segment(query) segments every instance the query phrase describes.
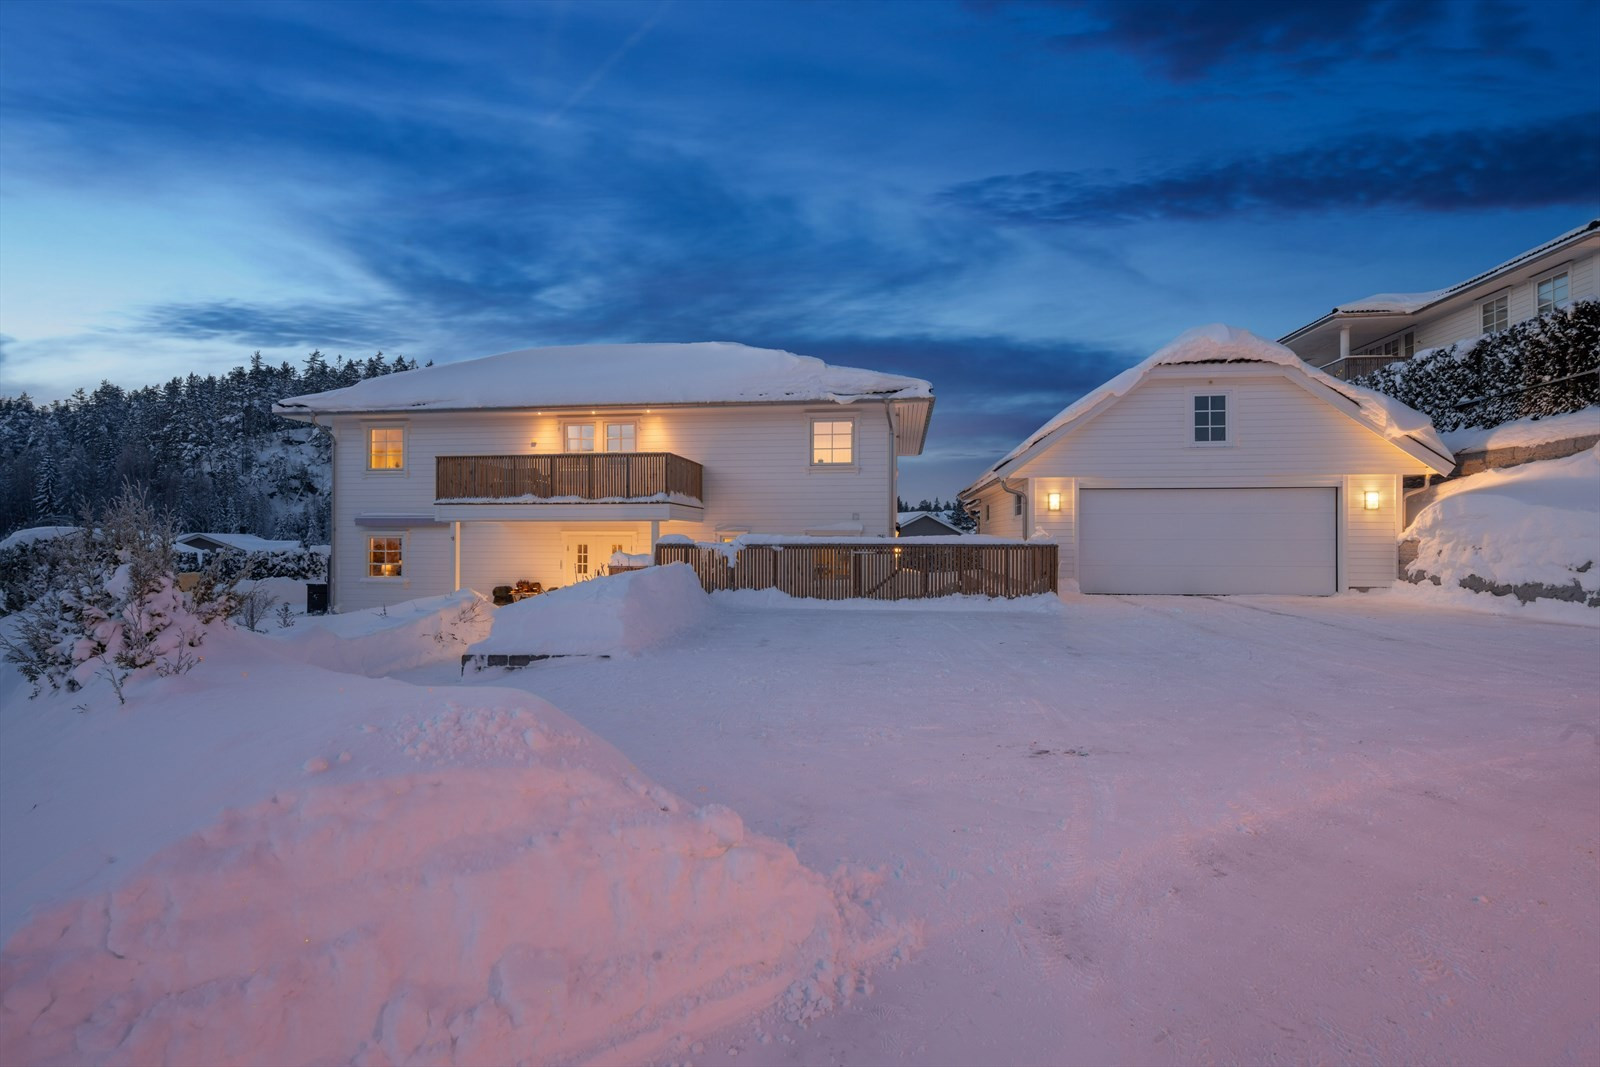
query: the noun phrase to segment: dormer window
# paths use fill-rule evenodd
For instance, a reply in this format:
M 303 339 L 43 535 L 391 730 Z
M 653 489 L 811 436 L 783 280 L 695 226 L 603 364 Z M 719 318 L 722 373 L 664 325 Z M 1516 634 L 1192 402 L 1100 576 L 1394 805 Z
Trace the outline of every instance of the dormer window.
M 1192 440 L 1193 444 L 1220 445 L 1228 444 L 1228 398 L 1226 394 L 1208 394 L 1193 395 L 1192 426 Z

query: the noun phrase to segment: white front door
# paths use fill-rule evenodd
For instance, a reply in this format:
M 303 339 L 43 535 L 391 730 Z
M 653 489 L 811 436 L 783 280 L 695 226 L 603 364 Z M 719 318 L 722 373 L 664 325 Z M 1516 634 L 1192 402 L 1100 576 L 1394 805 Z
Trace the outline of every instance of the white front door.
M 1078 579 L 1083 593 L 1270 594 L 1331 594 L 1337 591 L 1337 491 L 1332 488 L 1262 488 L 1214 489 L 1084 489 L 1079 492 Z
M 573 582 L 586 580 L 600 574 L 615 552 L 634 552 L 635 536 L 630 532 L 571 532 L 563 534 L 563 572 L 567 581 Z

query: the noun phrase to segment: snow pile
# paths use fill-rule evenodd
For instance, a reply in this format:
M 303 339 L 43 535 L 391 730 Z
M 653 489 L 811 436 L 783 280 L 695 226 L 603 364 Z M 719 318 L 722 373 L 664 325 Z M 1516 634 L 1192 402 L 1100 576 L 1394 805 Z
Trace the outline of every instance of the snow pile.
M 702 1033 L 776 1004 L 792 1019 L 827 1010 L 866 986 L 864 967 L 902 935 L 875 922 L 858 901 L 871 887 L 823 879 L 778 842 L 747 832 L 739 815 L 717 804 L 693 809 L 643 776 L 618 752 L 539 698 L 490 686 L 456 692 L 449 702 L 419 686 L 340 675 L 280 659 L 284 644 L 230 632 L 201 667 L 182 678 L 140 680 L 119 712 L 101 691 L 47 697 L 0 718 L 7 942 L 0 956 L 0 1063 L 639 1062 L 662 1053 L 677 1035 Z
M 1394 313 L 1413 313 L 1441 299 L 1449 293 L 1449 288 L 1429 292 L 1415 293 L 1381 293 L 1337 306 L 1333 313 L 1383 312 Z
M 1428 416 L 1378 392 L 1344 382 L 1309 366 L 1289 348 L 1224 323 L 1192 328 L 1150 356 L 1069 405 L 994 465 L 973 488 L 986 484 L 1002 468 L 1040 443 L 1044 438 L 1068 426 L 1110 398 L 1123 396 L 1137 385 L 1157 366 L 1215 362 L 1258 362 L 1278 365 L 1298 372 L 1359 405 L 1361 420 L 1390 441 L 1412 440 L 1437 455 L 1436 471 L 1447 473 L 1454 461 Z
M 411 601 L 389 607 L 332 615 L 297 618 L 295 627 L 268 631 L 294 658 L 331 670 L 376 677 L 458 655 L 469 645 L 487 635 L 494 616 L 485 597 L 469 590 Z
M 528 349 L 369 379 L 341 389 L 284 399 L 274 409 L 291 415 L 328 412 L 553 407 L 579 405 L 832 401 L 845 403 L 864 398 L 931 398 L 931 385 L 924 380 L 854 368 L 832 366 L 815 358 L 724 341 L 683 344 L 633 344 L 570 346 Z
M 467 650 L 473 655 L 634 655 L 704 623 L 710 610 L 708 599 L 693 569 L 684 563 L 668 565 L 580 582 L 496 609 L 490 634 Z
M 1568 439 L 1600 435 L 1600 405 L 1593 405 L 1573 412 L 1521 419 L 1487 428 L 1470 427 L 1447 432 L 1442 437 L 1447 446 L 1454 452 L 1507 448 L 1525 448 Z
M 1418 555 L 1411 569 L 1446 589 L 1467 588 L 1500 595 L 1513 594 L 1521 601 L 1552 597 L 1600 606 L 1600 454 L 1598 448 L 1569 457 L 1489 471 L 1442 484 L 1437 498 L 1422 510 L 1402 538 L 1418 540 Z
M 76 526 L 63 526 L 58 525 L 25 528 L 15 531 L 0 541 L 0 552 L 22 545 L 27 545 L 44 540 L 50 540 L 76 533 L 80 528 Z

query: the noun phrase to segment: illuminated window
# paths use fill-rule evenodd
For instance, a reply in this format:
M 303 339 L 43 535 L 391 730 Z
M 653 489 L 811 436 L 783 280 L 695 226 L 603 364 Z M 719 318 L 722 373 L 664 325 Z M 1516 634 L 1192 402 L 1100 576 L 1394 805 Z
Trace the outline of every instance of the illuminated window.
M 1193 442 L 1199 444 L 1226 444 L 1228 439 L 1227 422 L 1227 396 L 1223 394 L 1198 394 L 1193 397 Z
M 565 452 L 594 452 L 596 443 L 595 425 L 591 423 L 568 423 L 563 428 Z
M 404 466 L 404 429 L 400 427 L 368 427 L 368 436 L 369 470 L 401 470 Z
M 1508 324 L 1508 298 L 1505 294 L 1484 302 L 1481 306 L 1481 333 L 1486 334 L 1492 334 L 1504 331 Z
M 378 578 L 397 578 L 402 576 L 402 537 L 398 535 L 374 535 L 369 538 L 368 563 L 368 576 Z
M 589 576 L 590 567 L 589 562 L 589 547 L 587 543 L 579 542 L 574 545 L 574 567 L 575 575 L 581 579 Z
M 1537 313 L 1542 315 L 1567 306 L 1569 299 L 1569 273 L 1564 271 L 1537 283 Z
M 609 452 L 631 452 L 636 451 L 636 425 L 632 422 L 609 423 L 605 423 L 605 449 Z
M 853 463 L 853 420 L 825 420 L 820 419 L 812 421 L 812 465 L 848 465 Z

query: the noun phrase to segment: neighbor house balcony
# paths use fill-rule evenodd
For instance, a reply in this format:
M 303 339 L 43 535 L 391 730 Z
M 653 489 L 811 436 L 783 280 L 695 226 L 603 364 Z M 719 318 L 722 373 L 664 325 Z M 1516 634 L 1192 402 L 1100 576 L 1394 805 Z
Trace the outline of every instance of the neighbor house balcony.
M 1321 367 L 1323 371 L 1343 381 L 1350 381 L 1363 376 L 1393 363 L 1404 361 L 1407 357 L 1400 355 L 1363 354 L 1337 359 Z
M 610 521 L 697 521 L 703 514 L 703 468 L 699 463 L 668 452 L 588 452 L 481 456 L 437 456 L 434 513 L 439 520 L 535 520 L 580 519 Z

